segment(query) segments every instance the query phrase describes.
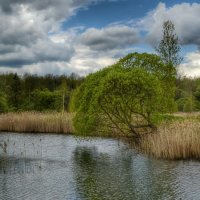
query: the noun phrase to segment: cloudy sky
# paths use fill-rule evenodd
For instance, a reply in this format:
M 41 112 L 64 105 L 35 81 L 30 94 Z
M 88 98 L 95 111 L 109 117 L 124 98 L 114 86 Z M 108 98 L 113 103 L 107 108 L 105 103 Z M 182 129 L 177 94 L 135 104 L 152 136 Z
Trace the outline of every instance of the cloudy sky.
M 169 0 L 165 1 L 153 0 L 53 0 L 0 0 L 0 73 L 15 72 L 21 74 L 26 73 L 41 74 L 69 74 L 74 72 L 80 75 L 85 75 L 115 62 L 116 60 L 130 52 L 145 52 L 154 53 L 154 47 L 158 42 L 162 35 L 162 27 L 163 21 L 170 20 L 175 24 L 177 34 L 182 45 L 182 54 L 184 60 L 180 68 L 181 73 L 191 76 L 200 76 L 200 2 L 189 0 Z

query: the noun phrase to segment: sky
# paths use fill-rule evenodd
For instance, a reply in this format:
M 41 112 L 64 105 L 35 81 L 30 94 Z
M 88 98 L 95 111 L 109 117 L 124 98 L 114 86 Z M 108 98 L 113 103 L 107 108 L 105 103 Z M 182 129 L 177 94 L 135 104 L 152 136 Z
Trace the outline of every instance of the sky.
M 190 76 L 200 76 L 200 1 L 184 0 L 169 0 L 165 1 L 153 0 L 50 0 L 0 0 L 0 73 L 15 72 L 19 74 L 29 73 L 42 75 L 49 74 L 59 75 L 64 74 L 68 75 L 73 72 L 82 76 L 89 74 L 114 63 L 120 58 L 132 52 L 141 52 L 155 53 L 155 47 L 159 42 L 162 37 L 162 26 L 164 21 L 171 20 L 175 26 L 175 31 L 179 39 L 181 46 L 181 54 L 184 59 L 179 68 L 179 72 L 183 75 Z

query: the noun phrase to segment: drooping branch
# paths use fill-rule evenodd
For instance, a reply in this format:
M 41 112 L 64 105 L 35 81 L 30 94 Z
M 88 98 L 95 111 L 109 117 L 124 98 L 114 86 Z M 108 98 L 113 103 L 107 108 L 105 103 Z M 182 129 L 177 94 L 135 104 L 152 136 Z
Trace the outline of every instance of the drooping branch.
M 100 106 L 103 111 L 108 117 L 115 126 L 125 135 L 125 133 L 123 129 L 121 129 L 119 125 L 117 125 L 119 124 L 114 121 L 116 120 L 113 120 L 113 119 L 109 112 L 107 111 L 106 110 L 100 103 Z

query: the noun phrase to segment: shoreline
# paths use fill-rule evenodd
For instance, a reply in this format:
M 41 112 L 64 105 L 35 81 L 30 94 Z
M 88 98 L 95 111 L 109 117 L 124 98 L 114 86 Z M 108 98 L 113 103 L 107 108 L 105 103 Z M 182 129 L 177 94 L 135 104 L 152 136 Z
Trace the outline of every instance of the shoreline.
M 140 141 L 136 144 L 133 138 L 129 135 L 119 135 L 115 133 L 104 134 L 86 135 L 80 135 L 75 133 L 72 120 L 74 115 L 73 113 L 66 113 L 48 112 L 44 113 L 36 112 L 24 112 L 20 113 L 10 113 L 0 114 L 0 134 L 12 133 L 21 134 L 35 134 L 64 135 L 68 135 L 82 137 L 89 137 L 93 138 L 97 137 L 106 138 L 111 138 L 116 139 L 125 140 L 137 149 L 139 152 L 144 153 L 158 159 L 175 160 L 200 160 L 200 115 L 196 113 L 194 115 L 190 114 L 188 115 L 184 113 L 183 114 L 179 113 L 177 119 L 172 117 L 172 120 L 168 120 L 161 123 L 158 127 L 157 133 L 142 136 Z M 178 114 L 174 114 L 175 117 Z

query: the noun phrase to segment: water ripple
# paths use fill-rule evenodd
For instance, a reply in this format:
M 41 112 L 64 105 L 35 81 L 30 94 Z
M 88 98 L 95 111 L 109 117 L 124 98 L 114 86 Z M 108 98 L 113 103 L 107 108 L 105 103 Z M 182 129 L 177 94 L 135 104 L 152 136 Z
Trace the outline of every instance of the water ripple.
M 196 200 L 200 200 L 200 163 L 189 161 L 185 162 L 179 161 L 171 161 L 155 160 L 146 156 L 138 154 L 123 143 L 113 139 L 102 139 L 98 138 L 85 140 L 80 138 L 75 138 L 71 136 L 51 135 L 35 135 L 31 134 L 27 135 L 19 134 L 0 134 L 0 143 L 7 142 L 7 146 L 6 153 L 0 150 L 0 200 L 84 200 L 165 200 L 187 199 Z

